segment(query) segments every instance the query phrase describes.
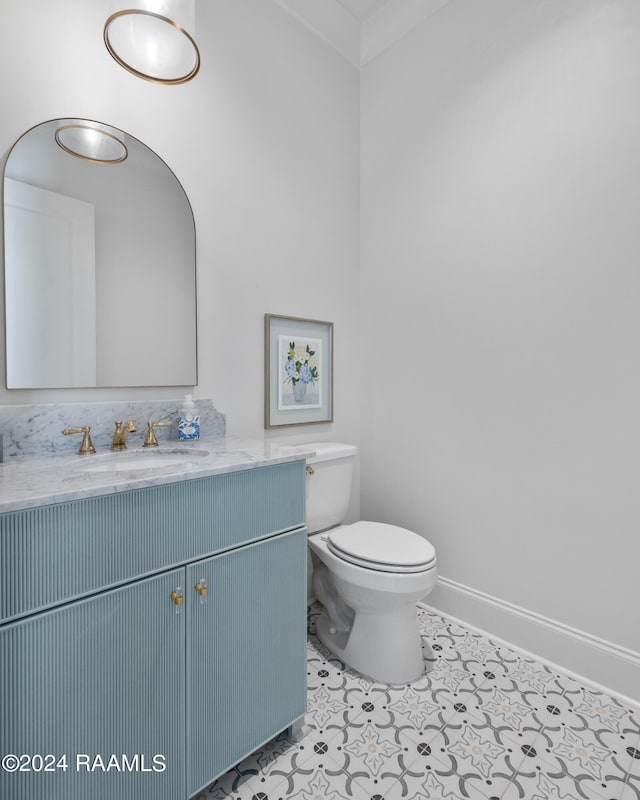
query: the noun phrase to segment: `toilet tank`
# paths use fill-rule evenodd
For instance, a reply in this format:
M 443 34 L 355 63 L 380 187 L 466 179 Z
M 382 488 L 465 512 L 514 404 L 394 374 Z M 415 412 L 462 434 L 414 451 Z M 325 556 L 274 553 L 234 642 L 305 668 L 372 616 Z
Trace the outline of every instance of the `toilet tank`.
M 307 458 L 306 499 L 306 522 L 309 534 L 316 533 L 340 524 L 345 520 L 350 502 L 353 468 L 357 448 L 353 445 L 338 443 L 319 442 L 309 444 L 307 448 L 315 450 L 315 455 Z

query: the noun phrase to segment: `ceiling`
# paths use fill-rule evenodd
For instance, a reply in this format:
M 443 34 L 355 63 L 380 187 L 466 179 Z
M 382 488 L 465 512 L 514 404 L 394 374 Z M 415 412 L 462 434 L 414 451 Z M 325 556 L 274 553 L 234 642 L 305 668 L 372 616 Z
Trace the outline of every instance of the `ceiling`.
M 386 50 L 452 0 L 273 0 L 357 67 L 361 67 Z
M 387 4 L 388 0 L 338 0 L 339 4 L 344 7 L 346 11 L 352 15 L 359 23 L 363 23 L 366 19 L 374 14 L 383 6 Z

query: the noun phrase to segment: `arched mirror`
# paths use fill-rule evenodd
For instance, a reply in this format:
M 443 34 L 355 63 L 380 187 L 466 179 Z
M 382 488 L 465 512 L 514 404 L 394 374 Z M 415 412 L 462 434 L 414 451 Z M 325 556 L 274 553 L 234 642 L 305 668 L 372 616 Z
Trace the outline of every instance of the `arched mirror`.
M 42 388 L 144 386 L 188 386 L 197 384 L 195 228 L 191 206 L 179 181 L 161 158 L 136 138 L 105 124 L 75 119 L 56 119 L 41 124 L 27 131 L 14 145 L 6 161 L 3 183 L 7 388 Z

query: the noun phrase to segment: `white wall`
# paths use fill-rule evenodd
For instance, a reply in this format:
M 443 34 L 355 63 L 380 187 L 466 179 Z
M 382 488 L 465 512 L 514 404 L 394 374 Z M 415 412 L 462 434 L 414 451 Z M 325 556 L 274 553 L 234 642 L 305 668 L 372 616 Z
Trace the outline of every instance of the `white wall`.
M 455 583 L 432 594 L 433 604 L 451 612 L 464 607 L 472 622 L 501 634 L 501 615 L 478 602 L 463 603 L 456 587 L 508 603 L 640 654 L 637 577 L 640 560 L 640 493 L 638 489 L 640 374 L 638 367 L 640 275 L 640 4 L 632 0 L 483 0 L 482 4 L 455 0 L 363 70 L 361 85 L 362 350 L 366 358 L 363 398 L 362 516 L 404 524 L 430 539 L 438 550 L 441 574 Z M 507 631 L 521 646 L 540 651 L 539 643 L 516 625 Z M 611 672 L 594 670 L 591 678 L 631 693 Z M 562 662 L 588 677 L 590 664 Z M 552 661 L 560 649 L 540 653 Z
M 498 598 L 629 650 L 640 651 L 635 579 L 640 550 L 637 480 L 640 384 L 637 365 L 640 228 L 640 5 L 634 0 L 452 0 L 437 15 L 363 69 L 359 104 L 358 72 L 268 0 L 199 0 L 196 13 L 204 66 L 196 80 L 182 87 L 159 87 L 136 79 L 116 67 L 101 42 L 107 2 L 22 0 L 0 10 L 0 156 L 29 127 L 51 117 L 80 116 L 111 122 L 151 146 L 179 176 L 193 204 L 197 229 L 200 395 L 210 397 L 227 416 L 230 434 L 262 436 L 263 315 L 266 311 L 335 321 L 335 424 L 267 433 L 272 437 L 357 439 L 362 414 L 364 479 L 362 516 L 404 524 L 433 540 L 451 591 L 436 590 L 431 599 L 454 611 L 457 585 Z M 177 396 L 175 387 L 137 390 L 0 391 L 0 404 Z M 359 188 L 361 192 L 362 286 L 358 270 Z M 358 122 L 362 125 L 360 188 L 358 184 Z
M 76 116 L 105 121 L 132 134 L 157 152 L 180 178 L 193 206 L 197 230 L 199 379 L 196 396 L 210 397 L 227 418 L 229 434 L 263 436 L 263 319 L 265 312 L 333 321 L 335 325 L 335 424 L 275 430 L 267 436 L 305 440 L 311 437 L 343 439 L 357 443 L 359 426 L 357 387 L 349 360 L 358 349 L 359 72 L 274 3 L 263 0 L 203 0 L 197 3 L 197 38 L 202 54 L 202 68 L 196 79 L 185 86 L 161 87 L 135 78 L 117 66 L 102 43 L 102 28 L 110 7 L 106 0 L 57 0 L 3 0 L 0 16 L 0 156 L 27 128 L 50 118 Z M 166 388 L 130 390 L 0 391 L 1 404 L 180 396 L 183 390 Z

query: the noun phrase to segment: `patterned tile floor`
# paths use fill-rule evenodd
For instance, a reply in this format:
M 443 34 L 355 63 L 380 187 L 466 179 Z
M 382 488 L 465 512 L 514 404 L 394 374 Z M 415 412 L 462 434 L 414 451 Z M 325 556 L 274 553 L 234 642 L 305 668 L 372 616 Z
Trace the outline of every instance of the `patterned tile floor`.
M 197 800 L 483 800 L 640 800 L 640 713 L 613 698 L 573 680 L 422 608 L 418 610 L 422 636 L 432 645 L 434 656 L 422 678 L 409 685 L 391 686 L 363 678 L 349 669 L 326 649 L 314 635 L 319 606 L 309 608 L 307 723 L 312 730 L 297 743 L 283 733 L 197 795 Z

